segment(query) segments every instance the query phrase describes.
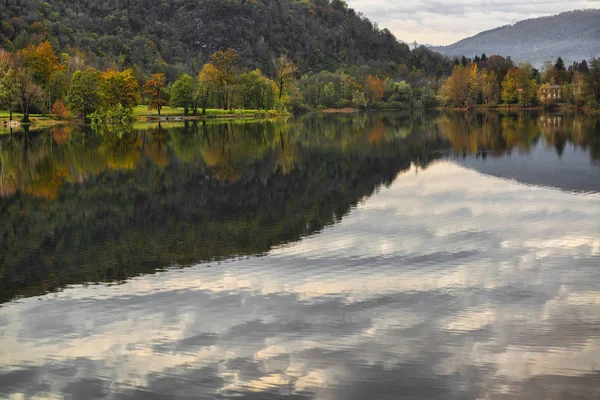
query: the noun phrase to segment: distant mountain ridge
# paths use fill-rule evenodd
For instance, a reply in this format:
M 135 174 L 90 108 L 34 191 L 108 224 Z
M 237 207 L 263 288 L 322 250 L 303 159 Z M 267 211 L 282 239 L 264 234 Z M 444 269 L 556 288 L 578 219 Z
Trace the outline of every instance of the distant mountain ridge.
M 507 25 L 483 32 L 448 46 L 429 47 L 433 50 L 448 56 L 463 56 L 472 57 L 485 53 L 489 56 L 495 54 L 512 57 L 515 61 L 530 62 L 535 65 L 540 66 L 546 60 L 555 60 L 560 56 L 569 64 L 573 62 L 600 56 L 600 9 L 589 9 L 587 10 L 577 10 L 556 15 L 524 20 L 512 25 Z

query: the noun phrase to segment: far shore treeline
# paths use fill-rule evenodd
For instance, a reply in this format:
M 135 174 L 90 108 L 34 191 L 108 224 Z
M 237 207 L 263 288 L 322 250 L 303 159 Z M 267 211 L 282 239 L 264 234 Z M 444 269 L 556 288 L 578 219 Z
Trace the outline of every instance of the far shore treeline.
M 170 83 L 164 73 L 140 74 L 137 67 L 124 68 L 114 65 L 102 70 L 95 68 L 82 52 L 58 53 L 49 41 L 32 44 L 15 52 L 0 49 L 0 106 L 8 111 L 11 119 L 15 110 L 21 112 L 23 122 L 28 122 L 32 113 L 50 113 L 62 119 L 78 118 L 82 121 L 120 122 L 130 120 L 136 105 L 143 104 L 160 115 L 163 107 L 168 106 L 181 109 L 181 115 L 204 115 L 207 109 L 271 111 L 277 113 L 299 112 L 329 108 L 394 109 L 407 109 L 412 107 L 429 108 L 437 105 L 436 94 L 442 78 L 450 73 L 453 61 L 437 54 L 437 62 L 443 64 L 443 73 L 427 74 L 425 68 L 410 67 L 404 64 L 388 66 L 387 70 L 367 65 L 349 68 L 340 67 L 334 71 L 325 70 L 302 73 L 291 58 L 285 54 L 271 59 L 271 72 L 268 76 L 259 69 L 245 70 L 240 66 L 244 64 L 238 51 L 230 48 L 214 52 L 200 70 L 181 74 Z M 427 49 L 417 49 L 415 53 L 431 54 Z
M 540 71 L 525 63 L 515 65 L 509 57 L 480 55 L 472 59 L 446 59 L 455 65 L 449 77 L 428 76 L 423 70 L 402 65 L 396 68 L 396 75 L 367 67 L 349 70 L 324 71 L 301 75 L 293 60 L 286 55 L 272 59 L 273 75 L 267 76 L 258 69 L 245 71 L 240 68 L 240 54 L 233 49 L 217 50 L 199 72 L 192 74 L 182 73 L 174 82 L 168 82 L 164 73 L 154 73 L 147 77 L 137 78 L 133 68 L 97 70 L 80 54 L 58 54 L 48 40 L 13 53 L 0 49 L 0 102 L 12 121 L 14 110 L 22 113 L 22 122 L 29 122 L 30 113 L 49 113 L 60 119 L 78 118 L 83 121 L 114 123 L 126 122 L 132 119 L 134 106 L 144 104 L 160 116 L 164 105 L 179 108 L 184 115 L 205 115 L 207 109 L 271 111 L 277 113 L 299 112 L 312 110 L 350 108 L 367 109 L 398 109 L 443 107 L 468 108 L 478 105 L 493 107 L 503 104 L 523 107 L 564 105 L 597 107 L 600 102 L 600 59 L 594 59 L 566 66 L 560 57 L 555 63 L 547 62 Z
M 385 69 L 365 65 L 361 67 L 340 67 L 333 71 L 324 70 L 302 73 L 291 58 L 285 54 L 271 59 L 271 74 L 266 75 L 260 69 L 244 70 L 240 54 L 231 48 L 215 51 L 200 70 L 181 74 L 170 83 L 164 73 L 140 74 L 138 67 L 119 68 L 116 64 L 103 70 L 95 68 L 82 52 L 58 53 L 49 40 L 12 52 L 0 48 L 0 107 L 8 111 L 8 120 L 13 121 L 13 112 L 18 111 L 23 122 L 30 122 L 30 114 L 51 114 L 54 118 L 107 123 L 125 123 L 134 119 L 134 108 L 140 104 L 147 105 L 149 112 L 155 111 L 160 117 L 163 107 L 170 106 L 183 115 L 206 115 L 207 109 L 220 109 L 233 114 L 233 110 L 251 110 L 256 113 L 284 114 L 326 109 L 394 110 L 416 108 L 446 107 L 467 109 L 480 105 L 489 107 L 508 106 L 553 108 L 558 105 L 565 106 L 597 108 L 600 103 L 600 59 L 583 60 L 566 66 L 562 59 L 545 63 L 541 71 L 526 63 L 514 64 L 510 57 L 480 55 L 472 59 L 464 57 L 452 59 L 440 56 L 435 60 L 446 67 L 435 69 L 438 73 L 428 74 L 426 68 L 404 65 L 390 65 Z

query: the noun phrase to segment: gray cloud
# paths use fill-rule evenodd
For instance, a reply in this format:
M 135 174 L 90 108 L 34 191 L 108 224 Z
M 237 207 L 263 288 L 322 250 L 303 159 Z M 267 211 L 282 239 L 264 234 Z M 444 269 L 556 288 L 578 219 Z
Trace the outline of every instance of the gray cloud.
M 358 0 L 348 0 L 348 4 L 374 21 L 382 28 L 388 28 L 401 40 L 408 42 L 416 41 L 423 44 L 446 45 L 478 33 L 482 31 L 517 22 L 521 20 L 540 17 L 578 9 L 597 8 L 600 4 L 599 0 L 575 1 L 545 0 L 524 2 L 519 0 L 507 0 L 503 1 L 489 0 L 485 1 L 463 0 L 438 1 Z

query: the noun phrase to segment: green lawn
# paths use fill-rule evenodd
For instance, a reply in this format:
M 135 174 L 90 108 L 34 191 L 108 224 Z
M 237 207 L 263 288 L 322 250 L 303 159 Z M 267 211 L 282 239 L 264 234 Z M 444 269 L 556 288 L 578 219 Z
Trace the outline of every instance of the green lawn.
M 260 113 L 265 113 L 265 110 L 245 110 L 237 109 L 233 110 L 213 109 L 206 109 L 206 113 L 205 116 L 211 117 L 236 115 L 243 116 L 251 115 L 253 116 Z M 144 117 L 150 115 L 155 116 L 159 115 L 156 110 L 148 111 L 148 107 L 145 105 L 139 105 L 133 109 L 133 117 Z M 183 108 L 179 108 L 166 106 L 161 109 L 161 116 L 171 116 L 175 115 L 179 116 L 183 116 L 184 112 Z M 199 108 L 197 116 L 202 116 L 201 111 Z M 190 110 L 189 115 L 192 115 Z
M 65 123 L 64 121 L 60 121 L 56 119 L 50 115 L 34 114 L 30 114 L 30 119 L 31 121 L 29 125 L 30 129 L 33 130 L 45 128 L 58 125 Z M 10 133 L 10 129 L 4 127 L 4 122 L 9 120 L 10 115 L 8 111 L 4 110 L 0 110 L 0 134 Z M 13 121 L 21 121 L 23 116 L 21 113 L 13 112 Z M 13 131 L 15 131 L 23 128 L 13 128 Z

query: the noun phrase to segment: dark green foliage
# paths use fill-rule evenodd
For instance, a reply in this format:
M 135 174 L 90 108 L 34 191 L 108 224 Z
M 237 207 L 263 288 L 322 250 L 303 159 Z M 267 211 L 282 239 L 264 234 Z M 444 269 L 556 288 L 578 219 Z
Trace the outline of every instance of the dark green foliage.
M 231 47 L 240 53 L 243 69 L 251 70 L 257 67 L 270 76 L 272 72 L 271 58 L 287 53 L 298 67 L 300 74 L 343 66 L 368 64 L 386 70 L 391 63 L 411 65 L 413 61 L 408 45 L 400 42 L 386 29 L 380 30 L 367 19 L 359 15 L 342 1 L 247 0 L 54 0 L 47 2 L 39 0 L 10 0 L 0 6 L 4 20 L 0 26 L 0 46 L 16 50 L 29 44 L 48 39 L 61 51 L 79 47 L 95 67 L 103 69 L 114 64 L 124 67 L 139 66 L 144 74 L 163 72 L 172 83 L 182 72 L 196 73 L 215 51 Z M 422 48 L 417 63 L 437 73 L 445 70 L 443 59 Z
M 584 88 L 585 94 L 592 105 L 596 106 L 600 105 L 600 59 L 594 57 L 589 64 L 589 72 L 585 75 L 584 79 L 585 83 Z

